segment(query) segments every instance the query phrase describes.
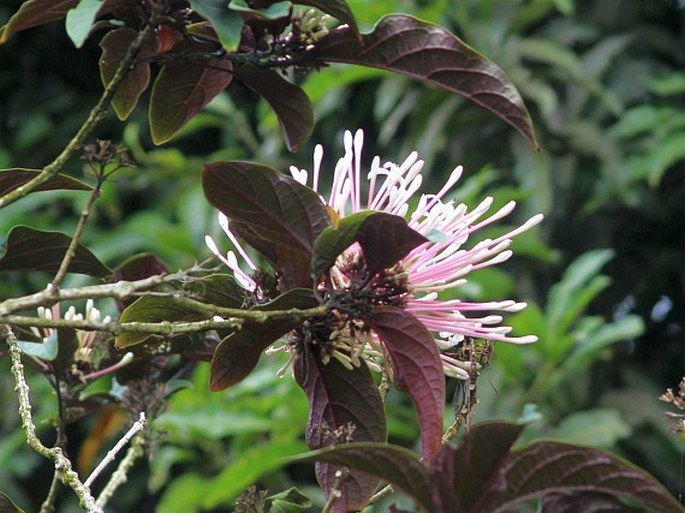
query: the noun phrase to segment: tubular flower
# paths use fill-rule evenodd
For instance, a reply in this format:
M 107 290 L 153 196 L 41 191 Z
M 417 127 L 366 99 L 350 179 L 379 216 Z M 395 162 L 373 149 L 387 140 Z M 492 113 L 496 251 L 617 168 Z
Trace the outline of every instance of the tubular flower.
M 382 163 L 378 156 L 374 157 L 369 171 L 362 177 L 363 130 L 358 130 L 354 135 L 347 130 L 344 135 L 345 154 L 336 164 L 330 196 L 322 199 L 340 218 L 363 210 L 375 210 L 404 217 L 411 228 L 430 239 L 414 249 L 392 268 L 380 273 L 381 291 L 393 290 L 395 300 L 385 303 L 403 307 L 423 323 L 433 335 L 441 354 L 445 375 L 468 380 L 470 370 L 478 364 L 455 357 L 455 349 L 467 338 L 523 344 L 536 342 L 537 336 L 510 336 L 512 328 L 502 324 L 501 312 L 517 312 L 525 308 L 526 303 L 509 300 L 482 302 L 472 302 L 459 299 L 440 299 L 441 292 L 462 286 L 470 272 L 498 264 L 510 258 L 512 238 L 538 224 L 544 217 L 539 213 L 517 228 L 494 239 L 485 239 L 467 247 L 470 238 L 479 230 L 509 215 L 515 207 L 513 200 L 490 214 L 494 198 L 487 198 L 473 209 L 445 198 L 462 175 L 463 167 L 456 167 L 438 193 L 420 195 L 416 207 L 410 212 L 409 203 L 421 187 L 423 162 L 414 151 L 400 164 L 389 162 Z M 360 356 L 372 365 L 383 357 L 383 349 L 374 333 L 368 333 L 361 347 L 351 336 L 343 337 L 332 355 L 345 363 L 357 364 Z M 355 264 L 362 253 L 356 243 L 341 255 L 331 270 L 331 283 L 337 291 L 353 286 Z M 318 192 L 323 154 L 322 146 L 316 145 L 311 176 L 307 170 L 290 167 L 294 179 Z M 235 273 L 238 280 L 248 289 L 254 289 L 254 282 L 240 267 L 235 254 L 221 255 L 212 239 L 207 238 L 208 245 Z M 256 269 L 230 232 L 226 218 L 220 213 L 220 224 L 250 267 Z M 369 183 L 362 188 L 363 178 Z M 353 330 L 358 337 L 362 330 Z

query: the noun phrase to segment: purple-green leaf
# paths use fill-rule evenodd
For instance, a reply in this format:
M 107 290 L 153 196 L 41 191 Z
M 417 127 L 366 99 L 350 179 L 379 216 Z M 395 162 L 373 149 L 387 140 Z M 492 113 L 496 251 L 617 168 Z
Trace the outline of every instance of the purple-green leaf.
M 232 65 L 230 61 L 213 57 L 206 64 L 188 63 L 168 64 L 164 66 L 157 77 L 153 86 L 150 101 L 149 114 L 150 128 L 154 144 L 162 144 L 170 139 L 194 116 L 198 113 L 216 96 L 227 87 L 233 77 Z M 179 52 L 208 50 L 202 46 L 181 43 L 175 46 L 174 50 Z
M 270 105 L 277 117 L 287 146 L 290 151 L 296 151 L 304 144 L 312 133 L 314 121 L 313 108 L 308 98 L 302 89 L 271 70 L 256 67 L 248 64 L 235 69 L 235 74 L 245 85 L 264 98 Z
M 377 334 L 390 354 L 394 372 L 394 382 L 398 389 L 407 391 L 411 397 L 417 412 L 421 435 L 423 456 L 429 462 L 440 448 L 445 397 L 445 382 L 441 360 L 435 341 L 426 327 L 415 317 L 402 308 L 390 306 L 376 306 L 371 314 L 365 321 Z
M 353 443 L 322 449 L 294 457 L 291 461 L 312 461 L 325 462 L 355 469 L 363 469 L 368 473 L 376 477 L 387 481 L 414 499 L 425 513 L 437 513 L 433 505 L 432 490 L 434 486 L 429 477 L 425 466 L 420 460 L 417 455 L 405 448 L 381 443 Z
M 506 487 L 492 489 L 477 505 L 483 509 L 472 508 L 471 513 L 483 511 L 494 513 L 503 513 L 511 510 L 513 506 L 524 501 L 554 493 L 565 492 L 581 493 L 585 492 L 598 493 L 634 500 L 656 512 L 683 513 L 685 508 L 657 481 L 650 474 L 617 456 L 603 450 L 554 442 L 537 442 L 514 452 L 500 469 L 501 481 Z
M 148 86 L 150 78 L 150 65 L 146 62 L 138 62 L 133 68 L 129 70 L 113 96 L 112 105 L 119 119 L 123 121 L 127 118 L 135 107 L 139 98 Z M 104 87 L 112 80 L 121 62 L 125 57 L 132 42 L 137 36 L 137 32 L 129 28 L 120 28 L 107 33 L 100 42 L 102 52 L 99 62 L 100 74 Z M 154 55 L 157 49 L 156 44 L 150 43 L 142 47 L 140 55 L 144 57 Z
M 185 321 L 198 320 L 206 317 L 198 312 L 190 310 L 185 306 L 178 304 L 173 297 L 159 296 L 143 296 L 124 309 L 120 318 L 120 323 L 139 322 L 146 322 L 155 323 L 165 321 Z M 126 348 L 141 343 L 151 337 L 150 333 L 127 331 L 118 335 L 115 340 L 115 344 L 118 349 Z
M 210 374 L 210 388 L 215 391 L 223 390 L 245 379 L 257 364 L 263 351 L 272 343 L 299 325 L 303 321 L 295 319 L 282 319 L 268 320 L 261 323 L 246 321 L 240 330 L 226 337 L 218 346 L 212 359 Z M 316 306 L 318 302 L 309 289 L 292 289 L 268 303 L 254 307 L 252 310 L 268 311 L 273 310 L 284 310 L 293 308 L 304 309 Z
M 41 170 L 18 168 L 0 170 L 0 197 L 27 183 L 41 173 Z M 67 175 L 57 174 L 45 183 L 36 188 L 34 191 L 63 190 L 93 190 L 91 186 Z
M 268 167 L 248 162 L 231 161 L 206 164 L 203 170 L 203 189 L 209 202 L 224 213 L 229 218 L 233 232 L 265 256 L 280 271 L 287 286 L 307 286 L 311 284 L 309 263 L 315 238 L 330 224 L 327 210 L 316 193 L 291 178 Z
M 325 365 L 314 354 L 310 347 L 295 362 L 295 378 L 308 396 L 310 412 L 306 436 L 308 446 L 313 449 L 350 442 L 385 442 L 387 435 L 387 430 L 383 405 L 376 385 L 366 363 L 349 370 L 333 358 Z M 331 512 L 342 513 L 363 509 L 375 490 L 379 480 L 374 479 L 361 469 L 351 472 L 339 489 L 343 495 L 335 502 Z M 337 479 L 334 474 L 340 469 L 340 465 L 321 462 L 316 465 L 317 480 L 328 495 L 333 489 Z
M 383 69 L 420 79 L 443 89 L 460 95 L 490 111 L 517 129 L 537 147 L 537 142 L 531 118 L 520 94 L 511 81 L 497 65 L 467 45 L 444 28 L 404 15 L 389 15 L 381 18 L 371 33 L 362 35 L 360 39 L 352 28 L 342 28 L 335 30 L 317 43 L 316 59 L 325 62 L 341 62 Z
M 19 9 L 0 30 L 0 44 L 4 44 L 14 33 L 33 27 L 45 24 L 65 18 L 68 11 L 79 3 L 80 0 L 28 0 L 23 3 Z
M 327 271 L 335 262 L 338 256 L 353 243 L 357 240 L 357 235 L 363 222 L 369 217 L 381 214 L 380 212 L 370 210 L 366 210 L 349 215 L 341 218 L 336 226 L 330 226 L 324 229 L 314 242 L 312 262 L 312 277 L 316 278 Z
M 24 226 L 15 226 L 9 233 L 3 247 L 0 250 L 0 271 L 39 271 L 56 272 L 59 268 L 63 258 L 71 241 L 70 237 L 62 233 L 37 230 Z M 75 254 L 68 269 L 69 273 L 83 274 L 100 278 L 110 275 L 112 271 L 97 259 L 95 255 L 82 244 L 78 244 Z

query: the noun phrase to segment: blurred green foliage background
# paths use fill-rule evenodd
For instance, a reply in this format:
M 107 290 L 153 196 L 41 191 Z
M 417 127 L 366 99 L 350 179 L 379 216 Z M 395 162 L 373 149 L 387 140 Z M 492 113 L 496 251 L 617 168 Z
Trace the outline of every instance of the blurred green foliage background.
M 98 137 L 125 142 L 138 166 L 119 172 L 105 190 L 83 242 L 109 265 L 141 251 L 155 252 L 174 270 L 209 255 L 202 240 L 208 232 L 220 238 L 214 212 L 204 200 L 199 181 L 202 163 L 222 159 L 251 159 L 285 171 L 290 163 L 310 169 L 313 144 L 323 143 L 329 170 L 340 154 L 343 129 L 365 128 L 367 162 L 376 154 L 397 162 L 415 148 L 426 161 L 424 191 L 435 191 L 458 163 L 467 169 L 454 198 L 470 205 L 491 194 L 499 205 L 511 199 L 519 201 L 518 222 L 540 211 L 547 217 L 542 226 L 515 242 L 516 257 L 502 267 L 476 272 L 462 293 L 477 300 L 510 297 L 529 300 L 529 308 L 510 319 L 519 334 L 538 333 L 540 342 L 526 347 L 497 345 L 493 364 L 480 379 L 473 420 L 529 418 L 528 439 L 542 436 L 608 448 L 647 468 L 677 496 L 685 487 L 683 468 L 685 444 L 671 433 L 658 396 L 685 376 L 685 2 L 673 0 L 380 0 L 349 2 L 363 29 L 369 29 L 382 13 L 405 12 L 447 27 L 504 69 L 520 90 L 531 111 L 542 148 L 540 153 L 502 121 L 462 99 L 409 79 L 370 69 L 339 65 L 298 80 L 314 102 L 317 121 L 309 146 L 296 154 L 287 154 L 274 114 L 251 93 L 237 85 L 218 97 L 167 146 L 151 145 L 143 104 L 124 126 L 112 114 L 98 131 Z M 253 481 L 275 492 L 295 484 L 318 499 L 311 467 L 282 467 L 281 457 L 305 451 L 306 399 L 291 379 L 274 377 L 283 360 L 271 356 L 245 383 L 221 393 L 208 392 L 206 366 L 200 365 L 155 424 L 164 433 L 153 447 L 149 465 L 140 465 L 110 511 L 229 511 L 236 496 Z M 0 166 L 41 167 L 50 161 L 74 133 L 101 92 L 95 40 L 77 52 L 59 23 L 20 33 L 0 49 Z M 22 444 L 7 360 L 3 358 L 0 376 L 0 481 L 2 489 L 28 510 L 36 510 L 49 485 L 50 469 Z M 0 239 L 16 224 L 71 233 L 87 196 L 77 192 L 41 192 L 0 211 Z M 389 399 L 391 441 L 416 447 L 417 431 L 409 399 L 393 392 Z M 46 275 L 2 274 L 0 288 L 1 299 L 42 289 Z M 39 376 L 30 376 L 38 420 L 55 414 L 50 389 Z M 74 452 L 93 426 L 85 422 L 69 428 Z M 13 0 L 0 4 L 0 23 L 4 23 L 22 2 Z M 83 178 L 84 162 L 72 161 L 66 172 Z M 61 511 L 79 511 L 64 492 Z M 65 285 L 84 283 L 75 277 Z

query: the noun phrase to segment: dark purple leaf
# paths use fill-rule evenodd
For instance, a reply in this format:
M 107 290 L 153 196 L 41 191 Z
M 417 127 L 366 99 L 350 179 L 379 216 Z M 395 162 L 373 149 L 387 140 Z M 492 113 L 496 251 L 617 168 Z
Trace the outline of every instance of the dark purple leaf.
M 25 226 L 15 226 L 10 232 L 2 248 L 0 248 L 0 271 L 39 271 L 56 272 L 59 268 L 62 260 L 71 241 L 70 237 L 61 233 L 36 230 Z M 103 278 L 111 274 L 111 270 L 101 262 L 84 246 L 79 244 L 69 267 L 68 272 Z
M 265 166 L 246 162 L 231 161 L 206 164 L 203 171 L 203 188 L 208 201 L 228 217 L 233 231 L 248 244 L 264 255 L 281 274 L 286 286 L 311 286 L 310 262 L 314 240 L 330 222 L 326 208 L 316 193 L 287 176 Z
M 412 315 L 401 308 L 390 306 L 377 306 L 365 322 L 377 333 L 391 357 L 394 373 L 394 382 L 398 389 L 407 391 L 410 395 L 417 411 L 422 443 L 423 456 L 429 462 L 440 447 L 442 434 L 445 393 L 445 382 L 441 360 L 433 337 L 424 325 Z
M 210 381 L 210 388 L 214 391 L 222 390 L 238 383 L 247 377 L 257 364 L 264 350 L 271 344 L 297 326 L 297 322 L 282 320 L 278 322 L 266 322 L 262 324 L 246 323 L 241 330 L 228 336 L 218 345 L 211 362 Z
M 350 8 L 346 1 L 342 0 L 296 0 L 294 3 L 301 5 L 305 5 L 317 8 L 319 10 L 332 16 L 342 23 L 349 25 L 354 32 L 358 32 L 356 21 Z
M 503 423 L 485 423 L 473 427 L 462 441 L 457 449 L 444 445 L 432 462 L 429 471 L 431 479 L 435 486 L 436 502 L 440 503 L 444 511 L 454 513 L 483 511 L 481 502 L 489 497 L 492 491 L 506 487 L 501 474 L 501 470 L 510 454 L 511 448 L 523 429 L 523 426 Z
M 537 142 L 530 116 L 519 93 L 510 80 L 498 66 L 471 48 L 454 35 L 441 27 L 404 15 L 388 15 L 381 19 L 370 34 L 363 34 L 360 40 L 354 30 L 347 28 L 334 30 L 317 44 L 316 60 L 327 62 L 341 62 L 378 68 L 406 75 L 423 80 L 445 90 L 459 94 L 490 111 L 517 129 L 537 147 Z
M 353 443 L 319 450 L 295 457 L 290 461 L 314 461 L 325 462 L 355 469 L 363 469 L 369 474 L 389 482 L 395 487 L 414 499 L 424 512 L 437 513 L 433 506 L 432 494 L 433 484 L 429 477 L 425 466 L 414 453 L 402 447 L 379 443 Z
M 139 62 L 131 69 L 127 73 L 114 95 L 112 105 L 119 119 L 123 121 L 128 117 L 135 107 L 139 98 L 148 86 L 150 78 L 150 65 L 146 62 Z M 137 32 L 129 28 L 120 28 L 107 33 L 100 42 L 102 52 L 99 62 L 100 74 L 103 85 L 107 86 L 114 76 L 121 62 L 126 56 L 130 45 L 137 36 Z M 156 43 L 149 43 L 141 48 L 140 57 L 155 55 L 159 49 Z
M 312 133 L 314 121 L 313 108 L 308 98 L 302 89 L 288 81 L 274 71 L 247 64 L 235 70 L 235 74 L 245 85 L 264 98 L 270 105 L 277 117 L 287 146 L 290 151 L 296 151 L 304 144 Z
M 221 390 L 236 384 L 246 378 L 257 364 L 263 351 L 276 340 L 301 324 L 302 320 L 281 318 L 276 320 L 267 320 L 262 323 L 251 321 L 246 321 L 241 329 L 225 338 L 218 346 L 212 360 L 210 374 L 210 388 L 215 391 Z M 309 289 L 294 289 L 286 292 L 269 303 L 257 306 L 251 309 L 266 311 L 309 308 L 317 306 L 318 302 Z
M 325 365 L 313 354 L 313 350 L 305 350 L 304 354 L 295 361 L 295 378 L 308 396 L 310 412 L 306 436 L 308 446 L 313 449 L 354 441 L 359 442 L 367 441 L 384 442 L 387 436 L 387 430 L 383 405 L 376 385 L 365 363 L 350 370 L 333 358 Z M 352 470 L 340 488 L 342 495 L 335 503 L 331 511 L 335 513 L 344 513 L 350 511 L 357 511 L 364 507 L 375 491 L 378 481 L 362 470 Z M 336 482 L 335 472 L 340 469 L 340 465 L 324 463 L 316 464 L 316 473 L 318 481 L 326 493 L 330 493 Z
M 64 19 L 68 10 L 76 6 L 80 0 L 28 0 L 23 3 L 19 9 L 0 30 L 0 44 L 4 44 L 14 33 L 33 27 Z
M 149 253 L 141 253 L 130 257 L 115 268 L 112 282 L 121 281 L 133 281 L 150 277 L 156 275 L 169 273 L 166 265 L 153 254 Z M 124 300 L 117 300 L 117 305 L 120 311 L 134 302 L 136 298 L 131 298 Z
M 641 508 L 632 508 L 623 503 L 615 497 L 596 493 L 565 494 L 555 493 L 543 497 L 542 502 L 542 513 L 639 513 L 645 511 Z
M 513 452 L 500 471 L 502 487 L 493 489 L 478 502 L 478 506 L 471 513 L 486 511 L 492 513 L 504 513 L 519 503 L 553 493 L 582 492 L 599 493 L 634 500 L 657 512 L 684 512 L 685 508 L 657 481 L 645 471 L 617 456 L 596 448 L 582 447 L 554 442 L 538 442 Z
M 14 504 L 14 502 L 4 493 L 0 492 L 0 513 L 24 513 L 24 511 Z
M 150 99 L 149 117 L 152 139 L 155 144 L 162 144 L 170 139 L 194 116 L 199 112 L 216 96 L 227 87 L 233 77 L 232 65 L 230 61 L 215 58 L 210 60 L 205 64 L 188 63 L 167 64 L 161 70 L 154 83 Z M 179 52 L 208 51 L 204 46 L 191 45 L 184 42 L 173 49 Z
M 0 197 L 12 191 L 25 184 L 40 174 L 41 170 L 18 168 L 0 170 Z M 37 188 L 33 191 L 64 190 L 91 190 L 94 188 L 87 184 L 69 176 L 61 174 L 57 174 L 48 181 Z
M 361 223 L 356 238 L 363 250 L 369 273 L 373 275 L 380 271 L 393 265 L 408 254 L 411 250 L 428 241 L 425 237 L 409 227 L 405 219 L 396 215 L 380 212 L 376 215 L 368 217 Z

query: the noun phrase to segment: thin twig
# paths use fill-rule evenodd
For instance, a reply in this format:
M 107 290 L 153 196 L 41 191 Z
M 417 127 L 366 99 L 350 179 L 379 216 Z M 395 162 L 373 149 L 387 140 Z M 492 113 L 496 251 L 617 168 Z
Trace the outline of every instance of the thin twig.
M 335 481 L 333 487 L 330 492 L 326 503 L 320 513 L 329 513 L 335 503 L 342 495 L 340 488 L 344 479 L 346 479 L 348 475 L 348 471 L 346 469 L 336 470 L 335 477 Z
M 152 32 L 156 23 L 157 16 L 153 13 L 148 24 L 141 30 L 129 47 L 126 56 L 122 60 L 114 75 L 106 87 L 100 99 L 90 112 L 86 120 L 81 126 L 76 134 L 62 151 L 51 163 L 44 167 L 40 174 L 25 184 L 0 197 L 0 209 L 22 198 L 49 180 L 61 171 L 64 166 L 83 145 L 98 124 L 105 118 L 112 100 L 115 94 L 134 62 L 144 41 Z
M 99 176 L 97 183 L 94 189 L 91 193 L 88 203 L 84 208 L 80 216 L 79 221 L 61 263 L 57 273 L 52 281 L 52 285 L 55 289 L 59 288 L 65 276 L 72 261 L 76 254 L 80 239 L 95 202 L 100 196 L 103 178 Z
M 44 501 L 41 506 L 39 513 L 53 513 L 55 510 L 54 504 L 59 486 L 60 482 L 58 470 L 54 470 L 53 476 L 50 488 L 45 500 Z
M 107 454 L 92 472 L 84 483 L 85 486 L 90 487 L 103 470 L 113 461 L 118 453 L 131 439 L 134 435 L 144 429 L 147 421 L 144 413 L 141 411 L 139 418 L 124 435 Z
M 141 457 L 144 453 L 145 439 L 143 431 L 139 431 L 134 437 L 126 454 L 98 497 L 96 503 L 99 507 L 104 508 L 113 495 L 117 488 L 126 482 L 128 477 L 128 473 L 137 459 Z

